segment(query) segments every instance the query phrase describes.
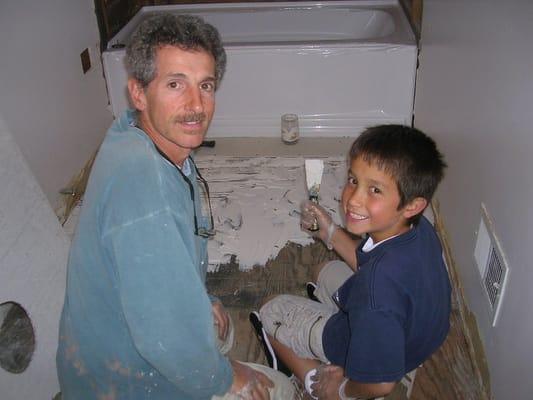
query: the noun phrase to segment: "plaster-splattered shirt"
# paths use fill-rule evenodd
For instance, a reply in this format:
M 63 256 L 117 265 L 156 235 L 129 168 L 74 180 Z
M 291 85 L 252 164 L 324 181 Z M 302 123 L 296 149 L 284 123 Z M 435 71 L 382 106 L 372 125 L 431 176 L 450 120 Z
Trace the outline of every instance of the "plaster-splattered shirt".
M 176 168 L 159 154 L 153 143 L 145 133 L 134 126 L 134 113 L 125 112 L 110 128 L 95 161 L 83 203 L 78 226 L 70 251 L 66 295 L 61 321 L 57 364 L 63 400 L 104 399 L 209 399 L 213 395 L 226 393 L 232 382 L 232 370 L 228 359 L 221 355 L 217 348 L 213 323 L 211 302 L 204 285 L 207 266 L 206 240 L 194 235 L 193 208 L 189 186 Z M 188 170 L 186 163 L 182 171 L 188 173 L 198 199 L 195 170 Z M 197 203 L 197 214 L 202 213 Z

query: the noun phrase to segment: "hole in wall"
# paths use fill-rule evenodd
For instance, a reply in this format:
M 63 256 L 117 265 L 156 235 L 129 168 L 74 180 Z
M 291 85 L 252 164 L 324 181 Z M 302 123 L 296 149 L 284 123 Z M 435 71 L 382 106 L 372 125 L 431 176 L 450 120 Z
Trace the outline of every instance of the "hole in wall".
M 24 372 L 31 362 L 35 347 L 35 338 L 33 326 L 27 313 L 21 305 L 15 302 L 5 302 L 0 305 L 0 367 L 9 372 L 17 374 Z

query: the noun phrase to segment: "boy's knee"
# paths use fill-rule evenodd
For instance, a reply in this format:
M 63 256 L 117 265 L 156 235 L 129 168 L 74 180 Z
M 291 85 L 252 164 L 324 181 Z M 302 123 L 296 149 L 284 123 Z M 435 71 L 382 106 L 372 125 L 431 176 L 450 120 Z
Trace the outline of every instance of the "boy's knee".
M 275 309 L 279 307 L 277 306 L 281 303 L 282 304 L 287 301 L 287 299 L 291 297 L 291 295 L 281 294 L 275 294 L 273 295 L 267 296 L 262 302 L 260 309 L 260 312 L 266 309 L 271 309 L 273 305 Z
M 330 261 L 324 261 L 311 267 L 311 275 L 312 281 L 316 283 L 318 280 L 319 275 L 322 270 Z
M 293 304 L 293 295 L 280 294 L 278 295 L 269 296 L 259 310 L 260 316 L 264 323 L 267 322 L 267 323 L 277 321 L 281 319 L 286 312 L 288 310 L 292 308 Z

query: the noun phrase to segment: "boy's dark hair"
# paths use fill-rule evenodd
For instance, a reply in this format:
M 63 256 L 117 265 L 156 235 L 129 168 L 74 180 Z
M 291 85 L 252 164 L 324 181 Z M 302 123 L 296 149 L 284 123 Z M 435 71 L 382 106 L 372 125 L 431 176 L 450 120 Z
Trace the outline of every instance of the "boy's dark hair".
M 203 50 L 212 55 L 215 61 L 215 68 L 216 88 L 218 88 L 224 74 L 226 66 L 226 54 L 219 33 L 216 28 L 199 17 L 190 15 L 157 14 L 142 22 L 133 34 L 126 48 L 126 56 L 125 61 L 127 72 L 145 87 L 156 77 L 156 51 L 163 46 L 167 45 L 179 47 L 184 50 Z
M 365 161 L 375 166 L 390 175 L 396 182 L 400 197 L 399 209 L 418 197 L 426 199 L 429 204 L 438 185 L 442 179 L 446 165 L 441 154 L 438 150 L 434 141 L 420 130 L 406 126 L 405 125 L 380 125 L 368 128 L 354 141 L 350 151 L 350 159 L 353 160 L 360 157 Z M 409 223 L 417 223 L 420 218 L 421 213 L 409 219 Z

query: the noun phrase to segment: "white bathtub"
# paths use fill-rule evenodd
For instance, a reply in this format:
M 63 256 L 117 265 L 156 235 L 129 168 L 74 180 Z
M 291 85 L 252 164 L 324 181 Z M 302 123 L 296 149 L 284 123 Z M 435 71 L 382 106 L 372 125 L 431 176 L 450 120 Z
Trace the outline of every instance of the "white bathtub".
M 233 3 L 157 6 L 144 7 L 109 43 L 103 55 L 103 60 L 112 111 L 115 116 L 128 106 L 126 91 L 126 73 L 123 65 L 124 47 L 132 31 L 147 16 L 160 12 L 187 13 L 199 15 L 217 27 L 223 39 L 228 56 L 227 71 L 217 95 L 217 108 L 208 137 L 271 137 L 280 135 L 280 115 L 293 112 L 299 116 L 301 137 L 355 136 L 366 126 L 381 123 L 411 123 L 413 106 L 417 51 L 416 41 L 401 7 L 396 0 L 354 1 L 259 3 Z

